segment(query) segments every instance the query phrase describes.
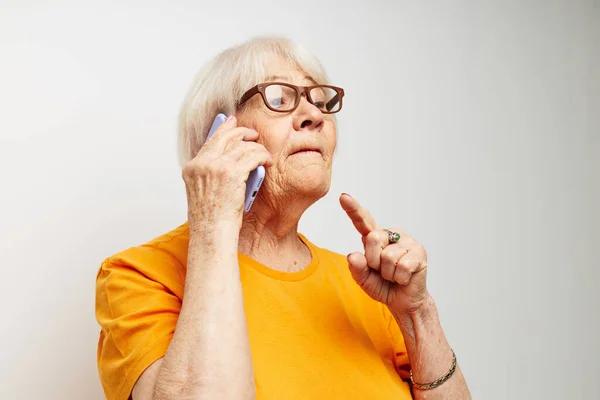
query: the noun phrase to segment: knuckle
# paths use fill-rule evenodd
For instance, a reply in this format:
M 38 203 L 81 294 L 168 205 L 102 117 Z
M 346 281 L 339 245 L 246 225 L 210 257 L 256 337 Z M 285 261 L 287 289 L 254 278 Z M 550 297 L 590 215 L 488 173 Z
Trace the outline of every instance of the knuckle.
M 216 132 L 214 138 L 215 136 L 216 142 L 219 142 L 226 145 L 236 141 L 236 139 L 240 136 L 236 129 L 229 129 L 218 133 Z
M 225 179 L 229 179 L 233 178 L 238 175 L 239 175 L 237 171 L 236 165 L 238 165 L 236 163 L 226 162 L 227 161 L 222 161 L 219 168 L 218 172 L 218 176 Z
M 217 159 L 208 164 L 204 166 L 205 173 L 214 178 L 222 179 L 227 178 L 232 174 L 232 164 L 227 162 L 223 159 Z
M 254 142 L 244 141 L 240 141 L 237 145 L 240 149 L 244 149 L 246 151 L 251 151 L 255 149 L 256 143 Z
M 182 174 L 183 178 L 187 178 L 191 177 L 194 173 L 195 172 L 193 166 L 188 161 L 187 165 L 186 163 L 182 169 Z
M 370 244 L 375 244 L 379 243 L 383 241 L 387 238 L 387 234 L 384 231 L 380 230 L 373 230 L 367 234 L 366 241 Z
M 411 260 L 404 259 L 400 259 L 396 265 L 398 270 L 402 271 L 406 271 L 410 270 L 410 266 Z
M 218 174 L 222 169 L 223 164 L 221 160 L 217 159 L 208 164 L 204 165 L 202 169 L 206 170 L 208 173 L 213 174 Z
M 375 231 L 371 231 L 366 235 L 365 240 L 369 243 L 374 242 L 376 238 L 376 233 Z
M 378 229 L 373 231 L 375 234 L 376 239 L 377 237 L 378 242 L 387 242 L 389 236 L 387 232 L 381 229 Z
M 258 143 L 254 142 L 243 142 L 253 151 L 259 151 L 265 148 L 264 147 L 264 146 Z
M 422 246 L 419 242 L 413 241 L 410 244 L 410 251 L 417 254 L 422 255 L 426 255 L 426 251 L 423 245 Z
M 385 261 L 395 262 L 397 258 L 398 254 L 396 249 L 392 246 L 388 246 L 383 249 L 381 254 L 381 258 Z
M 202 161 L 197 159 L 197 158 L 192 159 L 192 160 L 185 164 L 182 170 L 182 176 L 185 178 L 193 178 L 197 176 L 200 172 L 202 169 Z

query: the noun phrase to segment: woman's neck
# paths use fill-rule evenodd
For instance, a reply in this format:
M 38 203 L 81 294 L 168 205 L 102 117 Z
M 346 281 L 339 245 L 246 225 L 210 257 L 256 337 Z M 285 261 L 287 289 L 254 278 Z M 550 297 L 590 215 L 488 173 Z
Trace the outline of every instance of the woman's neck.
M 274 208 L 260 207 L 263 206 L 255 203 L 256 209 L 245 215 L 240 233 L 238 248 L 240 252 L 273 269 L 288 272 L 296 272 L 305 268 L 311 261 L 310 251 L 298 237 L 298 222 L 305 208 L 289 206 L 281 212 L 277 212 Z

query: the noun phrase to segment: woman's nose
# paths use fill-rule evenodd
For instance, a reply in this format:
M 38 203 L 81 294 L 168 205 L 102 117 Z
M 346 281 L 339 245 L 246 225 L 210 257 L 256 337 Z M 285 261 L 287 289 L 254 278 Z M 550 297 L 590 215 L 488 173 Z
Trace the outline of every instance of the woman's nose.
M 324 118 L 322 112 L 314 105 L 309 102 L 305 96 L 302 96 L 299 104 L 296 110 L 296 115 L 294 118 L 294 128 L 297 130 L 316 130 L 320 131 L 322 127 Z

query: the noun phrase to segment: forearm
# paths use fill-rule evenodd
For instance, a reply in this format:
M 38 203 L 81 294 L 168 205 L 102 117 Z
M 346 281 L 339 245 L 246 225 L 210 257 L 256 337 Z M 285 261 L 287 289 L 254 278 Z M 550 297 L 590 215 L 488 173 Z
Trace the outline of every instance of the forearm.
M 445 375 L 451 367 L 453 358 L 451 349 L 442 329 L 435 303 L 429 296 L 426 303 L 419 311 L 409 314 L 401 314 L 391 311 L 403 334 L 413 373 L 413 380 L 418 383 L 427 383 L 432 382 Z M 417 400 L 424 399 L 432 400 L 450 399 L 463 400 L 472 399 L 467 384 L 458 364 L 455 372 L 446 382 L 436 388 L 428 390 L 413 389 L 413 398 Z
M 230 229 L 204 228 L 195 230 L 190 226 L 190 239 L 186 280 L 183 301 L 175 333 L 162 363 L 155 390 L 155 399 L 213 399 L 218 398 L 255 399 L 253 372 L 237 255 L 237 241 L 231 239 Z

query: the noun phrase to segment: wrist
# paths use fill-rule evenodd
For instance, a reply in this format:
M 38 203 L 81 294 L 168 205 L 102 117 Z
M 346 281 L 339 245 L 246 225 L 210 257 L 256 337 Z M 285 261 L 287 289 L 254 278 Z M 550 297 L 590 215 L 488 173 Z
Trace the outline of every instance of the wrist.
M 428 318 L 435 312 L 436 308 L 435 301 L 429 293 L 425 293 L 424 299 L 418 307 L 409 310 L 404 309 L 400 310 L 391 306 L 387 306 L 393 316 L 397 319 L 400 318 L 405 319 L 418 320 L 422 320 Z
M 234 218 L 225 218 L 211 217 L 209 218 L 205 217 L 188 215 L 188 224 L 190 232 L 190 235 L 195 234 L 211 237 L 217 239 L 222 237 L 226 237 L 237 240 L 239 237 L 239 232 L 241 228 L 241 221 Z
M 188 204 L 187 220 L 191 230 L 197 230 L 210 233 L 214 231 L 234 229 L 238 234 L 242 224 L 242 214 L 235 211 L 228 210 L 226 209 L 206 207 L 193 207 Z
M 440 323 L 437 309 L 434 299 L 427 293 L 426 298 L 420 306 L 410 311 L 397 312 L 391 311 L 401 330 L 411 364 L 410 378 L 414 388 L 425 390 L 432 389 L 444 383 L 451 378 L 457 369 L 455 355 L 446 338 Z
M 395 310 L 390 307 L 389 309 L 392 315 L 398 324 L 402 332 L 405 337 L 415 339 L 417 333 L 416 331 L 436 321 L 437 315 L 437 309 L 433 299 L 427 292 L 425 299 L 420 306 L 412 310 Z
M 212 223 L 189 220 L 188 222 L 190 237 L 189 244 L 190 248 L 197 246 L 207 254 L 214 250 L 218 253 L 235 253 L 237 256 L 240 226 L 235 221 L 222 220 Z
M 427 292 L 425 298 L 420 306 L 412 310 L 407 313 L 413 321 L 417 322 L 418 321 L 423 321 L 431 318 L 436 312 L 437 308 L 434 300 L 432 296 Z
M 221 287 L 214 282 L 228 282 L 232 279 L 239 280 L 238 246 L 239 240 L 239 235 L 238 231 L 233 230 L 231 225 L 223 223 L 216 225 L 200 225 L 190 224 L 190 232 L 187 263 L 186 286 L 188 281 L 194 282 L 200 279 L 204 282 L 212 281 L 214 287 Z

